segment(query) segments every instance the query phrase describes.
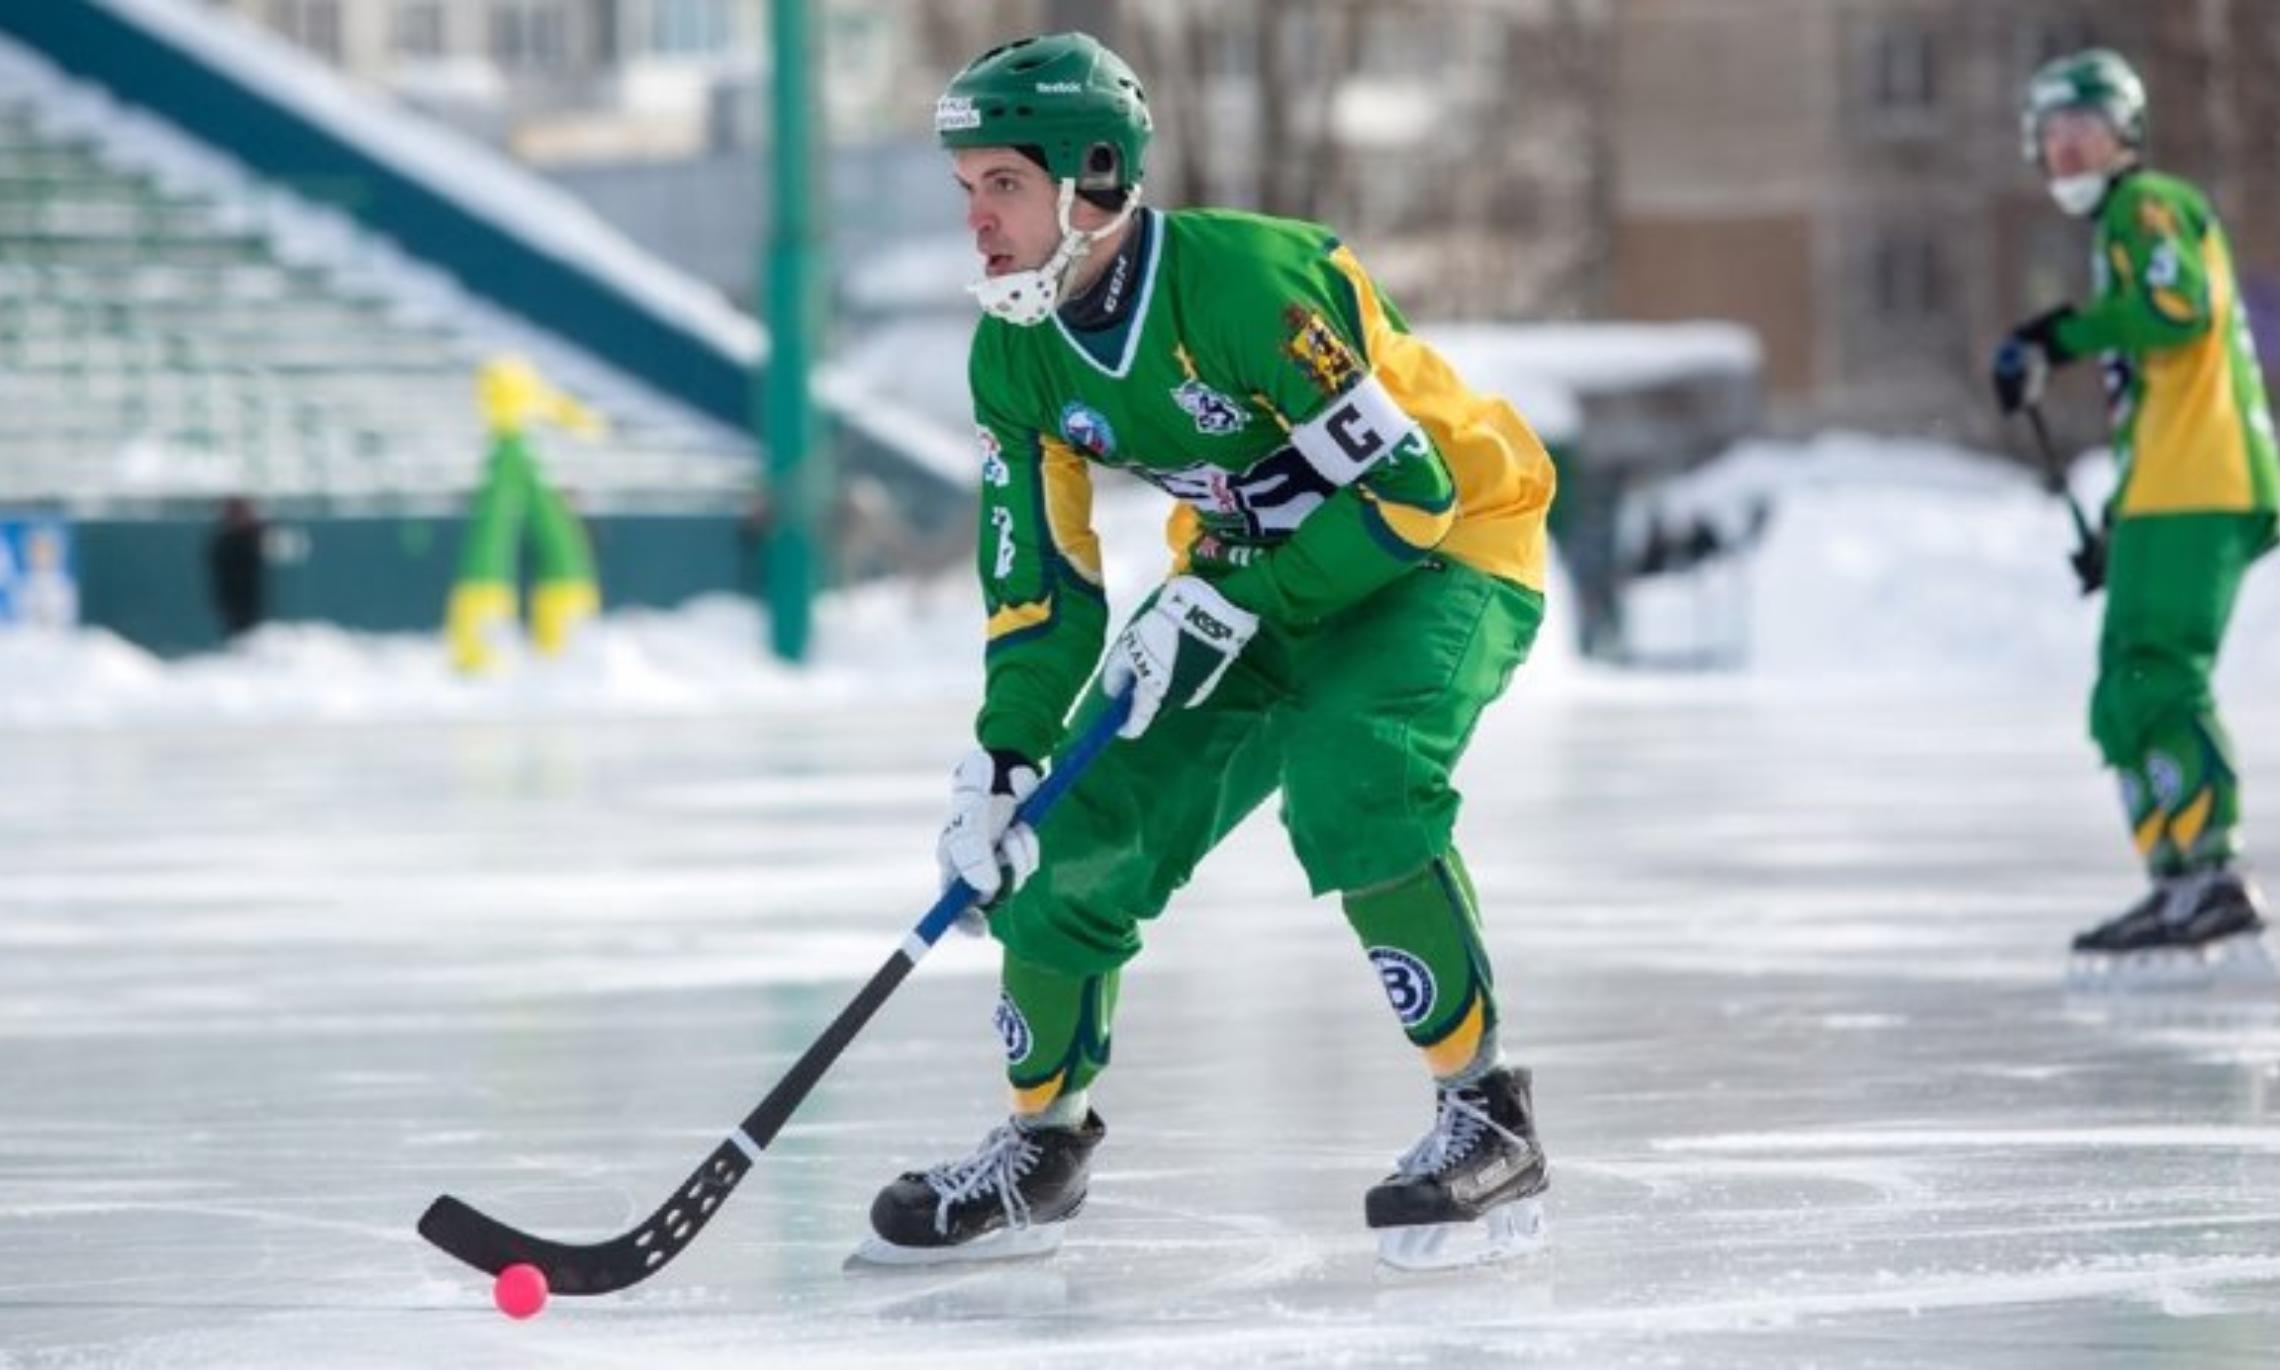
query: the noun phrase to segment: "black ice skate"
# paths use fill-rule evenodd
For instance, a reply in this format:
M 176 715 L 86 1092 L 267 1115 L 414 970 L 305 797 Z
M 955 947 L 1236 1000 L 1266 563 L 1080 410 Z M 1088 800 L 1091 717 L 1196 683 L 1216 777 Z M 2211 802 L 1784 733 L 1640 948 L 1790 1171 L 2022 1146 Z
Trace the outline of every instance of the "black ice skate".
M 1367 1193 L 1365 1206 L 1367 1225 L 1378 1233 L 1380 1259 L 1402 1269 L 1434 1269 L 1498 1260 L 1537 1248 L 1545 1230 L 1540 1197 L 1548 1186 L 1548 1168 L 1534 1131 L 1529 1071 L 1504 1067 L 1467 1087 L 1440 1090 L 1434 1128 L 1396 1162 L 1396 1172 Z
M 906 1173 L 885 1187 L 872 1203 L 871 1221 L 875 1234 L 855 1252 L 856 1260 L 885 1265 L 912 1265 L 998 1259 L 1047 1254 L 1058 1248 L 1066 1222 L 1082 1208 L 1086 1195 L 1090 1155 L 1106 1132 L 1098 1113 L 1089 1113 L 1082 1127 L 1025 1129 L 1010 1121 L 991 1131 L 972 1155 L 925 1171 Z
M 2269 984 L 2275 972 L 2263 942 L 2262 898 L 2255 886 L 2234 869 L 2219 866 L 2157 881 L 2155 889 L 2119 916 L 2074 938 L 2068 981 L 2079 989 L 2193 988 L 2223 983 Z

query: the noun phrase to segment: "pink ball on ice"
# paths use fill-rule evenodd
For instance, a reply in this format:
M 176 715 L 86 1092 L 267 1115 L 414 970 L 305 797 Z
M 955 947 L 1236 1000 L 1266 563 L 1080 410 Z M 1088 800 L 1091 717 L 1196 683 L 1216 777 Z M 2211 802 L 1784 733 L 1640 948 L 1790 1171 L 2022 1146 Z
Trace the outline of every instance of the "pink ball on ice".
M 547 1301 L 549 1291 L 545 1275 L 534 1265 L 519 1263 L 507 1267 L 498 1274 L 492 1293 L 496 1306 L 509 1317 L 519 1320 L 530 1318 L 542 1311 Z

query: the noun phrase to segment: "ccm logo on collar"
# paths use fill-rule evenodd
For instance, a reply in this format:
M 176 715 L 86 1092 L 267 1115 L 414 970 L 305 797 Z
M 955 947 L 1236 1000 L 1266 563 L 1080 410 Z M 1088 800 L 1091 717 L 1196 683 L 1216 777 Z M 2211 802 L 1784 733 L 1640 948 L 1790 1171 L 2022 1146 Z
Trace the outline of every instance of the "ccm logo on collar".
M 1379 465 L 1423 449 L 1426 438 L 1414 420 L 1396 403 L 1377 376 L 1371 374 L 1341 394 L 1321 414 L 1290 431 L 1290 442 L 1311 468 L 1335 486 L 1346 486 Z

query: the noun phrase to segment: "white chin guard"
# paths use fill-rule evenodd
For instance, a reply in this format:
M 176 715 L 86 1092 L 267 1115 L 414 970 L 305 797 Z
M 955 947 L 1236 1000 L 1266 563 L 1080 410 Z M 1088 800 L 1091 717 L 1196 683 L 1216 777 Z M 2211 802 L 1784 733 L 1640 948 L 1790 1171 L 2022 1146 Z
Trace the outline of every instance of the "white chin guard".
M 2095 211 L 2105 195 L 2109 184 L 2109 176 L 2101 172 L 2091 172 L 2073 176 L 2053 178 L 2048 183 L 2049 192 L 2062 211 L 2072 217 L 2084 217 Z
M 1041 267 L 982 279 L 967 286 L 985 312 L 1020 327 L 1035 326 L 1050 318 L 1058 307 L 1070 273 L 1099 239 L 1115 232 L 1130 217 L 1139 200 L 1139 187 L 1134 185 L 1117 217 L 1099 229 L 1088 231 L 1072 229 L 1070 219 L 1076 189 L 1074 179 L 1062 179 L 1058 192 L 1057 220 L 1063 236 L 1057 249 Z

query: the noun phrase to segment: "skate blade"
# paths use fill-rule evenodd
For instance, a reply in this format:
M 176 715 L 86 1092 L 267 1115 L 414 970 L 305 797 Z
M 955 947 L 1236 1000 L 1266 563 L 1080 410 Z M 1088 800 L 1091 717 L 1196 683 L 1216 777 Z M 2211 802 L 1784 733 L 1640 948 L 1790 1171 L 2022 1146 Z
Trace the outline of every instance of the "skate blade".
M 2128 993 L 2219 988 L 2260 989 L 2280 985 L 2280 975 L 2260 932 L 2244 932 L 2195 948 L 2165 948 L 2129 953 L 2072 953 L 2067 974 L 2068 988 L 2075 991 Z
M 868 1268 L 906 1268 L 1014 1260 L 1046 1256 L 1056 1251 L 1062 1242 L 1066 1221 L 1015 1228 L 1002 1228 L 963 1244 L 938 1247 L 911 1247 L 891 1243 L 875 1234 L 869 1237 L 848 1257 L 843 1268 L 852 1271 Z
M 1410 1226 L 1379 1229 L 1378 1258 L 1386 1265 L 1403 1271 L 1428 1271 L 1461 1268 L 1522 1257 L 1541 1249 L 1547 1238 L 1548 1226 L 1540 1195 L 1501 1205 L 1474 1222 Z

